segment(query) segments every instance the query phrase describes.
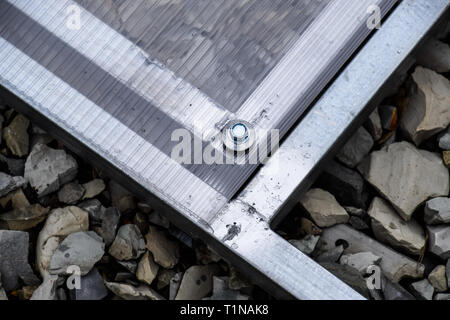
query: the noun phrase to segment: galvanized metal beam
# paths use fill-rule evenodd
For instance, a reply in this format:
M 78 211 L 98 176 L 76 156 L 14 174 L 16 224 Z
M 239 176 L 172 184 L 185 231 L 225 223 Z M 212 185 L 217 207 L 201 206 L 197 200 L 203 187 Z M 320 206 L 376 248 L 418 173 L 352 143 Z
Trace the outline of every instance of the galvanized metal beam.
M 134 91 L 143 89 L 138 87 L 131 90 L 111 74 L 119 72 L 114 69 L 105 72 L 106 65 L 91 64 L 94 56 L 89 58 L 70 47 L 69 38 L 66 43 L 47 28 L 36 28 L 45 21 L 45 10 L 39 11 L 39 15 L 30 18 L 31 10 L 17 28 L 8 29 L 14 17 L 8 14 L 12 9 L 21 14 L 33 2 L 8 0 L 0 3 L 5 8 L 5 4 L 13 4 L 0 20 L 0 82 L 3 92 L 25 113 L 94 162 L 108 170 L 119 180 L 157 207 L 165 209 L 170 219 L 183 229 L 207 241 L 210 246 L 240 267 L 247 276 L 276 295 L 287 295 L 301 299 L 361 299 L 360 295 L 355 292 L 277 235 L 270 228 L 270 222 L 315 169 L 346 128 L 364 108 L 377 91 L 400 65 L 415 46 L 447 8 L 450 0 L 404 0 L 348 66 L 330 88 L 278 150 L 282 164 L 277 168 L 275 157 L 271 159 L 236 199 L 230 202 L 211 182 L 206 183 L 196 173 L 181 166 L 164 153 L 159 135 L 168 128 L 158 127 L 157 116 L 154 122 L 160 132 L 155 136 L 142 134 L 145 123 L 140 123 L 142 115 L 120 108 L 110 96 L 98 97 L 88 84 L 96 79 L 85 78 L 86 83 L 70 82 L 83 73 L 62 73 L 65 61 L 76 67 L 75 61 L 88 65 L 93 78 L 99 75 L 92 71 L 98 70 L 103 77 L 100 82 L 117 97 L 131 99 L 142 112 L 149 102 Z M 34 41 L 44 34 L 52 43 Z M 295 108 L 294 95 L 285 102 Z M 78 60 L 66 61 L 61 57 L 71 57 L 72 53 Z M 240 185 L 230 178 L 235 191 Z M 295 81 L 302 74 L 297 72 L 297 77 L 286 78 Z M 55 54 L 57 52 L 70 52 L 67 56 Z M 159 111 L 152 106 L 152 113 Z M 45 55 L 47 49 L 53 55 Z M 107 35 L 109 29 L 102 28 Z

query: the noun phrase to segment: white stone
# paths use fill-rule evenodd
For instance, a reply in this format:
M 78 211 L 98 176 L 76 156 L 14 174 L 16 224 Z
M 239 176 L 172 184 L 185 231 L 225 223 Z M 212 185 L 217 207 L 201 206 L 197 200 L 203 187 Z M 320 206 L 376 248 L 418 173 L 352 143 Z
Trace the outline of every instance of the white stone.
M 76 177 L 78 166 L 74 158 L 63 150 L 54 150 L 42 144 L 36 144 L 33 148 L 25 163 L 25 178 L 36 191 L 39 197 L 41 197 L 58 190 L 60 186 L 71 181 Z
M 391 206 L 383 199 L 375 197 L 369 209 L 368 213 L 372 220 L 372 229 L 377 239 L 383 242 L 388 243 L 394 247 L 411 254 L 416 255 L 420 255 L 421 251 L 426 243 L 424 231 L 420 225 L 416 221 L 412 220 L 407 222 L 400 218 Z
M 445 224 L 450 223 L 450 198 L 439 197 L 431 200 L 427 201 L 424 211 L 425 213 L 424 218 L 426 223 L 431 225 L 436 224 Z
M 417 146 L 427 139 L 447 128 L 450 122 L 450 81 L 444 77 L 431 70 L 418 66 L 412 76 L 415 85 L 414 92 L 410 98 L 406 110 L 401 119 L 401 128 Z
M 105 282 L 106 287 L 112 292 L 116 295 L 123 299 L 128 300 L 166 300 L 154 290 L 148 286 L 143 284 L 136 287 L 129 284 L 118 283 L 112 282 Z
M 303 239 L 299 240 L 289 240 L 289 242 L 297 248 L 297 249 L 306 254 L 309 255 L 313 252 L 320 238 L 320 236 L 310 235 L 306 235 Z
M 361 253 L 343 255 L 340 259 L 340 264 L 348 265 L 358 270 L 361 274 L 365 275 L 369 266 L 378 265 L 382 258 L 377 256 L 370 252 L 359 252 Z
M 88 230 L 89 222 L 89 216 L 87 212 L 75 206 L 70 206 L 68 207 L 55 209 L 51 211 L 44 226 L 40 232 L 37 240 L 36 249 L 36 264 L 43 278 L 47 275 L 50 265 L 51 259 L 55 251 L 66 236 L 72 233 Z
M 83 276 L 89 273 L 96 263 L 103 257 L 105 245 L 101 237 L 92 231 L 82 231 L 80 232 L 72 233 L 63 240 L 53 255 L 51 260 L 49 272 L 52 274 L 67 274 L 68 267 L 72 266 L 76 266 L 80 268 L 81 274 Z
M 310 215 L 314 222 L 321 228 L 328 227 L 338 224 L 348 222 L 349 216 L 344 208 L 337 202 L 335 197 L 328 192 L 321 189 L 310 189 L 300 200 L 301 205 L 305 208 Z
M 385 198 L 391 203 L 403 219 L 409 220 L 417 207 L 430 198 L 449 195 L 449 171 L 444 165 L 441 156 L 430 152 L 418 149 L 408 142 L 395 143 L 379 151 L 372 152 L 369 158 L 358 167 L 364 176 L 380 193 Z
M 176 296 L 174 300 L 196 300 L 201 299 L 207 296 L 212 290 L 212 280 L 213 276 L 218 274 L 219 269 L 217 265 L 208 265 L 206 266 L 193 266 L 189 268 L 185 272 Z

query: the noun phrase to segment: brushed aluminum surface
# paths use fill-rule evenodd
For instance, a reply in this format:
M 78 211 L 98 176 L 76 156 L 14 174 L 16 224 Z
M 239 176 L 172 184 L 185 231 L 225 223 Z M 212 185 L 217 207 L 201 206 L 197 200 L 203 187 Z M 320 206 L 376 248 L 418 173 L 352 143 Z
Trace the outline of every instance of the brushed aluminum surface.
M 67 125 L 71 127 L 81 126 L 85 130 L 95 128 L 98 135 L 106 134 L 105 146 L 108 151 L 111 143 L 133 161 L 163 173 L 149 180 L 154 186 L 188 207 L 193 203 L 204 208 L 199 214 L 207 220 L 206 214 L 214 214 L 216 206 L 210 204 L 210 198 L 195 190 L 203 189 L 198 184 L 205 183 L 227 201 L 232 198 L 258 165 L 229 165 L 185 164 L 175 171 L 165 172 L 167 159 L 177 142 L 171 141 L 171 135 L 176 129 L 184 128 L 192 132 L 192 144 L 199 140 L 204 148 L 230 119 L 239 119 L 249 122 L 262 133 L 279 128 L 281 137 L 312 101 L 370 31 L 366 26 L 367 9 L 374 0 L 282 1 L 127 1 L 117 2 L 94 0 L 82 3 L 79 30 L 68 29 L 69 7 L 77 3 L 69 0 L 50 1 L 5 0 L 0 3 L 0 36 L 17 49 L 107 113 L 93 113 L 74 101 L 74 110 L 87 110 L 83 113 L 66 108 L 63 112 L 70 114 Z M 229 64 L 251 64 L 240 60 L 249 55 L 245 45 L 262 37 L 266 39 L 260 44 L 274 56 L 257 72 L 240 71 L 246 85 L 238 85 L 245 93 L 232 90 L 224 95 L 236 98 L 225 101 L 210 93 L 208 89 L 185 75 L 190 72 L 208 85 L 214 84 L 215 92 L 222 96 L 222 86 L 217 79 L 223 75 L 233 80 L 236 72 Z M 110 115 L 133 132 L 125 140 L 118 129 L 102 121 Z M 217 54 L 216 59 L 219 63 L 208 72 L 204 72 L 210 65 L 201 53 L 205 44 L 209 55 Z M 252 156 L 266 140 L 259 137 L 249 155 L 239 155 L 237 160 Z M 394 0 L 376 0 L 385 13 L 392 5 Z M 178 59 L 169 60 L 185 43 L 188 51 Z M 181 191 L 172 187 L 190 179 L 192 187 Z M 231 54 L 222 55 L 226 50 L 220 49 L 224 43 L 234 48 Z M 50 92 L 43 81 L 34 84 L 47 89 L 48 95 L 56 95 L 60 92 Z M 178 66 L 187 66 L 192 59 L 200 63 L 186 69 Z M 146 149 L 140 148 L 141 139 L 153 147 Z M 244 20 L 235 20 L 237 12 L 244 15 Z M 233 99 L 243 102 L 235 108 Z M 274 38 L 279 40 L 278 46 L 271 43 Z M 200 30 L 192 37 L 192 28 Z M 230 34 L 230 25 L 237 29 Z M 113 138 L 118 132 L 120 139 Z M 164 19 L 152 19 L 156 16 Z
M 73 138 L 116 171 L 117 175 L 142 189 L 144 197 L 153 195 L 177 212 L 167 212 L 178 225 L 201 236 L 217 251 L 227 257 L 253 280 L 274 294 L 288 293 L 299 299 L 362 299 L 360 296 L 272 231 L 269 223 L 294 192 L 317 166 L 332 144 L 338 140 L 346 126 L 362 111 L 374 94 L 413 49 L 449 5 L 449 0 L 404 0 L 358 54 L 280 148 L 282 170 L 272 171 L 273 161 L 263 167 L 235 200 L 229 201 L 253 170 L 244 166 L 243 171 L 228 169 L 215 176 L 214 167 L 183 167 L 167 156 L 165 133 L 180 124 L 186 128 L 195 123 L 192 117 L 198 117 L 206 130 L 227 118 L 239 117 L 263 129 L 276 128 L 282 122 L 287 127 L 316 96 L 315 91 L 326 84 L 365 36 L 357 31 L 363 29 L 367 13 L 362 13 L 359 0 L 356 12 L 338 11 L 343 19 L 349 19 L 339 27 L 339 20 L 327 10 L 338 2 L 349 9 L 354 1 L 341 0 L 331 1 L 301 34 L 234 114 L 203 92 L 152 57 L 109 25 L 88 12 L 82 12 L 89 18 L 83 26 L 83 32 L 66 29 L 61 18 L 71 1 L 60 0 L 49 6 L 48 1 L 2 0 L 0 6 L 0 85 L 27 104 L 23 111 L 49 121 L 62 130 L 61 139 Z M 333 39 L 353 44 L 332 53 L 329 42 Z M 326 26 L 332 18 L 337 19 L 329 28 L 340 33 L 342 38 L 330 38 L 325 35 Z M 201 102 L 190 112 L 185 112 L 185 105 L 177 109 L 178 102 Z M 175 92 L 179 93 L 172 105 L 163 103 Z M 315 56 L 310 61 L 298 58 L 305 54 Z M 271 98 L 280 92 L 282 98 L 274 103 Z M 170 92 L 163 90 L 165 85 L 172 85 Z M 212 171 L 206 175 L 201 171 L 205 168 Z M 59 21 L 60 25 L 55 27 L 52 21 Z M 146 79 L 154 79 L 150 86 Z M 306 46 L 312 40 L 315 46 Z M 114 54 L 120 48 L 121 56 Z M 349 90 L 357 96 L 352 99 Z

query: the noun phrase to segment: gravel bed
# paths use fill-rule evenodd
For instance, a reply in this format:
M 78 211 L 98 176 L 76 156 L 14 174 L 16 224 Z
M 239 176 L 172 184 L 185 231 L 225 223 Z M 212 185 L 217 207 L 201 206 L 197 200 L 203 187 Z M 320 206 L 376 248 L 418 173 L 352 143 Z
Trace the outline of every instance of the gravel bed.
M 92 167 L 43 130 L 15 111 L 12 106 L 0 105 L 1 140 L 0 158 L 0 300 L 89 300 L 112 299 L 143 300 L 178 299 L 272 299 L 269 295 L 246 280 L 235 268 L 209 249 L 204 243 L 193 239 L 175 227 L 164 217 L 164 213 L 155 211 L 147 204 L 142 202 L 117 183 L 104 175 L 100 169 Z
M 438 40 L 434 39 L 425 44 L 419 55 L 418 63 L 411 69 L 407 79 L 397 94 L 386 99 L 348 141 L 306 194 L 300 199 L 296 207 L 279 227 L 278 233 L 303 252 L 369 299 L 404 300 L 414 299 L 431 300 L 450 300 L 449 280 L 450 276 L 450 202 L 449 194 L 450 140 L 450 57 L 449 37 Z

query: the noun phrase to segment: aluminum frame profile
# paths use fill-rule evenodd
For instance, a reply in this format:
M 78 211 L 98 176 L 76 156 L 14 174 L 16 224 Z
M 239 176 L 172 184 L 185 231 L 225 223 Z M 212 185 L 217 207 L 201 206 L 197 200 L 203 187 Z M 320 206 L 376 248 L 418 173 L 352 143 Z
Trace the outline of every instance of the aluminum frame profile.
M 0 68 L 0 81 L 10 101 L 35 121 L 49 128 L 50 132 L 58 135 L 78 152 L 82 153 L 95 163 L 103 165 L 120 181 L 145 198 L 150 200 L 154 206 L 168 209 L 169 218 L 177 225 L 208 242 L 211 247 L 226 257 L 252 279 L 275 295 L 287 295 L 301 299 L 361 299 L 362 297 L 270 230 L 269 224 L 293 193 L 302 185 L 346 128 L 364 108 L 377 91 L 400 65 L 435 22 L 449 6 L 449 0 L 436 0 L 430 3 L 425 0 L 403 0 L 380 29 L 370 40 L 281 146 L 277 153 L 283 161 L 282 170 L 274 171 L 275 158 L 262 168 L 236 199 L 229 202 L 216 218 L 206 223 L 187 208 L 176 208 L 182 215 L 167 206 L 171 199 L 149 195 L 147 184 L 137 175 L 119 162 L 111 161 L 88 141 L 82 139 L 51 114 L 37 110 L 32 106 L 39 102 L 24 98 L 26 94 L 1 76 L 10 70 L 2 64 Z M 283 184 L 271 184 L 269 176 L 275 181 Z M 21 65 L 30 62 L 24 59 Z M 70 104 L 70 95 L 65 102 Z M 355 96 L 348 95 L 349 89 Z M 342 111 L 342 105 L 348 108 Z M 335 115 L 331 120 L 329 114 Z

